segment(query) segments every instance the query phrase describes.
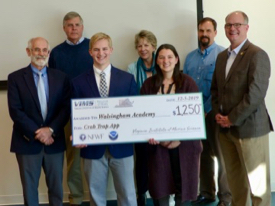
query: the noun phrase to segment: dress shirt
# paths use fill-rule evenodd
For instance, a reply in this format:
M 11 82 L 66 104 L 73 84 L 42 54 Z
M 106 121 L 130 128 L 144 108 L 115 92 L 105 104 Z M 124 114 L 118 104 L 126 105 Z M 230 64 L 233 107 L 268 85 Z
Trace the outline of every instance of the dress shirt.
M 100 74 L 102 71 L 106 74 L 105 75 L 107 86 L 107 90 L 109 95 L 109 90 L 111 75 L 111 64 L 110 64 L 103 70 L 101 70 L 97 68 L 94 65 L 93 67 L 95 74 L 96 81 L 98 89 L 100 88 L 100 78 L 101 80 Z
M 228 50 L 228 58 L 226 66 L 225 78 L 226 78 L 230 70 L 232 65 L 240 50 L 244 44 L 247 40 L 246 38 L 239 46 L 232 50 L 231 49 L 229 46 Z
M 48 79 L 47 72 L 47 68 L 46 66 L 41 70 L 42 74 L 42 78 L 44 83 L 45 91 L 47 102 L 49 101 L 49 88 Z M 36 68 L 31 64 L 32 72 L 33 70 L 33 75 L 36 87 L 37 87 L 37 85 L 39 77 L 39 70 Z
M 212 109 L 211 102 L 211 93 L 210 91 L 213 73 L 214 72 L 217 55 L 222 51 L 225 49 L 223 47 L 218 45 L 215 42 L 203 51 L 199 48 L 189 53 L 186 58 L 183 70 L 184 73 L 187 74 L 193 78 L 203 95 L 204 110 L 207 114 Z
M 77 43 L 75 44 L 69 40 L 67 38 L 66 41 L 68 44 L 73 46 L 76 45 L 80 44 L 82 42 L 84 42 L 82 41 L 86 38 L 82 37 L 81 37 Z

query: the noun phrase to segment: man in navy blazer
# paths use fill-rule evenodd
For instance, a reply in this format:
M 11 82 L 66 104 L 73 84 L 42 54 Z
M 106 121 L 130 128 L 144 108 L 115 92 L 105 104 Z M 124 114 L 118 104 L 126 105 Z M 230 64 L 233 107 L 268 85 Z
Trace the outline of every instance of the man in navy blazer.
M 14 124 L 13 127 L 11 146 L 11 152 L 16 153 L 17 162 L 18 162 L 24 197 L 24 205 L 39 205 L 38 194 L 38 185 L 42 167 L 45 173 L 48 189 L 49 205 L 61 206 L 63 201 L 63 190 L 62 186 L 63 170 L 63 163 L 65 146 L 64 127 L 70 116 L 70 85 L 69 80 L 65 74 L 57 70 L 46 67 L 48 61 L 50 49 L 47 39 L 40 37 L 30 39 L 26 50 L 31 59 L 31 64 L 8 75 L 8 100 L 9 112 Z M 38 86 L 40 79 L 44 84 L 43 89 L 44 101 L 44 106 L 42 106 L 40 96 L 41 92 L 38 92 Z M 38 76 L 41 72 L 41 77 Z
M 94 145 L 92 146 L 82 145 L 81 156 L 84 160 L 84 171 L 89 188 L 91 198 L 90 203 L 92 206 L 101 205 L 106 205 L 106 192 L 108 180 L 108 171 L 110 167 L 112 173 L 117 197 L 118 205 L 125 206 L 136 206 L 136 198 L 133 174 L 133 144 L 108 144 L 106 145 Z M 89 51 L 94 60 L 93 68 L 72 80 L 73 98 L 93 98 L 121 96 L 127 96 L 136 95 L 137 88 L 133 75 L 113 67 L 110 63 L 110 56 L 112 52 L 112 39 L 106 34 L 102 33 L 98 33 L 93 35 L 90 41 L 90 47 Z M 105 81 L 107 95 L 105 96 L 101 89 L 102 81 Z M 101 76 L 103 73 L 104 77 Z

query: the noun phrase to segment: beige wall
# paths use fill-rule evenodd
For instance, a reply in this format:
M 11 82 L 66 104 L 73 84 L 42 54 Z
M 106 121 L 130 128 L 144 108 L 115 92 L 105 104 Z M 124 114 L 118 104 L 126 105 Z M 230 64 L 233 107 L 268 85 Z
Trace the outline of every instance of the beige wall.
M 224 30 L 224 26 L 225 20 L 226 15 L 233 11 L 238 10 L 242 10 L 248 15 L 249 19 L 249 24 L 248 39 L 253 43 L 257 45 L 263 49 L 267 52 L 271 61 L 271 75 L 268 92 L 267 91 L 266 102 L 267 108 L 274 126 L 275 126 L 275 105 L 274 107 L 275 97 L 274 93 L 275 85 L 275 77 L 274 73 L 275 57 L 275 46 L 274 35 L 275 31 L 274 22 L 274 0 L 264 0 L 260 1 L 256 0 L 232 0 L 228 1 L 214 0 L 204 0 L 204 16 L 208 16 L 213 18 L 217 21 L 218 25 L 218 34 L 216 38 L 216 42 L 221 45 L 225 47 L 229 47 L 229 42 L 225 36 Z M 274 192 L 275 188 L 275 134 L 273 131 L 270 135 L 270 151 L 271 173 L 271 187 Z M 255 153 L 256 156 L 256 150 Z

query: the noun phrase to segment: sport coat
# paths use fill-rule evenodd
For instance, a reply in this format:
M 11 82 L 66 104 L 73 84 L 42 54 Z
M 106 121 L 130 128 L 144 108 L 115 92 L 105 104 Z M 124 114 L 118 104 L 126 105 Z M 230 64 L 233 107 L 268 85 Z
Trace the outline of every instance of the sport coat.
M 265 103 L 265 98 L 269 83 L 270 71 L 270 63 L 269 58 L 265 51 L 251 43 L 247 40 L 242 47 L 234 61 L 226 78 L 225 77 L 225 72 L 228 56 L 228 49 L 220 53 L 217 58 L 216 65 L 213 77 L 211 89 L 213 110 L 215 114 L 220 113 L 223 115 L 227 115 L 233 126 L 230 127 L 229 131 L 235 136 L 239 138 L 256 137 L 264 135 L 273 130 L 272 124 L 267 111 Z
M 11 146 L 10 151 L 20 154 L 38 154 L 44 147 L 45 153 L 49 154 L 61 152 L 65 150 L 65 146 L 64 125 L 68 122 L 70 114 L 70 85 L 68 77 L 64 73 L 54 69 L 47 68 L 47 72 L 49 89 L 48 112 L 45 121 L 43 120 L 37 90 L 35 83 L 31 66 L 20 69 L 8 75 L 8 103 L 10 115 L 14 123 L 13 128 Z M 48 146 L 46 146 L 39 141 L 35 139 L 35 131 L 42 127 L 51 127 L 54 131 L 54 143 Z
M 133 75 L 126 72 L 118 69 L 112 66 L 111 67 L 111 73 L 109 91 L 109 97 L 124 96 L 132 96 L 137 94 L 137 86 Z M 95 74 L 93 68 L 77 77 L 72 80 L 72 98 L 100 98 L 100 95 L 96 81 Z M 98 159 L 102 157 L 107 147 L 114 158 L 122 158 L 127 157 L 133 155 L 133 144 L 111 144 L 107 145 L 96 145 L 86 147 L 81 149 L 81 157 L 91 159 Z

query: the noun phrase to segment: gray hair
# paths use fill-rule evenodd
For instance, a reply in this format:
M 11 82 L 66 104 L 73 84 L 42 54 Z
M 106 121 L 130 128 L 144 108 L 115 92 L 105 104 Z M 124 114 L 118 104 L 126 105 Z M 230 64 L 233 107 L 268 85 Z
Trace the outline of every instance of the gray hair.
M 82 18 L 79 14 L 79 13 L 72 11 L 70 12 L 69 12 L 64 16 L 63 21 L 63 26 L 67 25 L 66 24 L 66 20 L 67 21 L 74 18 L 79 17 L 81 24 L 83 24 L 83 19 Z
M 32 47 L 33 41 L 40 38 L 45 40 L 46 41 L 48 46 L 48 50 L 50 50 L 50 45 L 47 39 L 46 39 L 42 37 L 33 37 L 35 38 L 31 38 L 28 42 L 28 49 L 32 49 Z

